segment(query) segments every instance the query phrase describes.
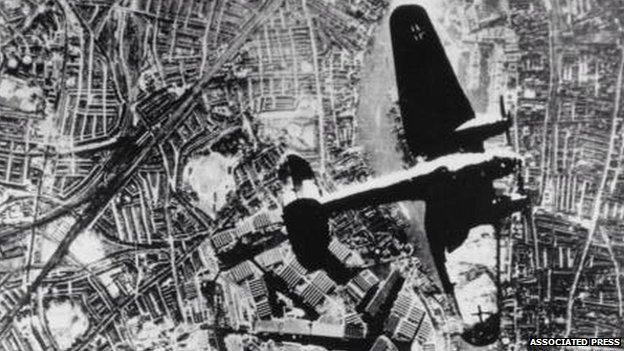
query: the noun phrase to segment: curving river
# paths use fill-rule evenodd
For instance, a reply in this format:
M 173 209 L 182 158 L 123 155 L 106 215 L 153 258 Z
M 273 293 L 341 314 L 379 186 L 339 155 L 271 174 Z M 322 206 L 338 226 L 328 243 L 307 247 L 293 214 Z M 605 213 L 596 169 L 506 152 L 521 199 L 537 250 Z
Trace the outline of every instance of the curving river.
M 359 90 L 360 97 L 357 111 L 358 133 L 358 144 L 364 147 L 369 164 L 377 175 L 383 175 L 403 168 L 402 154 L 396 149 L 397 138 L 393 130 L 394 124 L 391 118 L 386 115 L 397 98 L 395 75 L 389 24 L 391 9 L 401 1 L 392 1 L 392 4 L 375 30 L 372 45 L 366 53 Z M 400 207 L 411 224 L 407 234 L 409 241 L 414 244 L 415 254 L 426 267 L 430 268 L 431 272 L 436 272 L 423 225 L 425 208 L 424 202 L 400 202 Z

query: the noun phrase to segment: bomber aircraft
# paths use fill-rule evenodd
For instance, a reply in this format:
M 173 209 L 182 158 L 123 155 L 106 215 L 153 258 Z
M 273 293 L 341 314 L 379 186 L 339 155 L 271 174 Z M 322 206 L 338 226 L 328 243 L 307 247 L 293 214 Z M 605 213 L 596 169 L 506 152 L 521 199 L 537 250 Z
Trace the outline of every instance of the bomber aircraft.
M 472 228 L 485 224 L 498 225 L 502 219 L 529 206 L 529 198 L 520 194 L 502 194 L 494 188 L 494 180 L 518 173 L 521 166 L 520 156 L 505 148 L 485 150 L 484 141 L 494 136 L 506 134 L 509 140 L 510 117 L 505 112 L 501 100 L 501 117 L 495 120 L 478 119 L 453 70 L 438 36 L 424 8 L 417 5 L 404 5 L 396 8 L 389 19 L 398 92 L 398 101 L 408 145 L 412 155 L 421 159 L 413 167 L 340 189 L 334 193 L 322 194 L 317 186 L 311 166 L 302 158 L 296 155 L 286 156 L 280 168 L 280 178 L 293 189 L 283 208 L 284 221 L 293 250 L 299 261 L 308 269 L 325 269 L 337 275 L 347 275 L 328 251 L 330 239 L 328 222 L 331 214 L 340 211 L 403 201 L 424 201 L 426 205 L 424 226 L 432 255 L 444 292 L 453 297 L 454 288 L 449 278 L 445 264 L 447 252 L 452 252 L 463 244 Z M 463 334 L 465 340 L 476 345 L 485 345 L 493 342 L 499 337 L 499 311 L 486 313 L 476 304 L 472 310 L 478 311 L 480 323 L 466 327 Z

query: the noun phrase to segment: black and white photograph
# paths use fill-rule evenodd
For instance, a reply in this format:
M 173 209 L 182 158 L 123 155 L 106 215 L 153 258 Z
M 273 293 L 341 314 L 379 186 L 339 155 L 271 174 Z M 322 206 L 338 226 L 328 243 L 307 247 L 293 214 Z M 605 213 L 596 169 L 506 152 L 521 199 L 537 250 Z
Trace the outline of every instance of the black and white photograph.
M 615 351 L 624 349 L 624 101 L 624 3 L 620 0 L 0 0 L 0 351 L 491 351 L 558 350 Z

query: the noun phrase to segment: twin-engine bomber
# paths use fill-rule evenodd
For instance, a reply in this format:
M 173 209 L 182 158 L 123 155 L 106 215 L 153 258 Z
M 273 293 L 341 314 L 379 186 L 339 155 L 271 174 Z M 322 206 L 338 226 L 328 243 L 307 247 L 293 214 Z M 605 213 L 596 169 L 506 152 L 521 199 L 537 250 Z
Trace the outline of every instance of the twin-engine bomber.
M 421 200 L 426 203 L 425 228 L 431 251 L 444 292 L 452 296 L 454 291 L 445 266 L 445 254 L 458 248 L 466 239 L 471 228 L 483 224 L 497 226 L 501 219 L 526 208 L 529 204 L 527 197 L 521 194 L 498 194 L 492 181 L 517 173 L 521 165 L 521 158 L 513 152 L 502 149 L 485 150 L 484 141 L 488 138 L 506 133 L 510 126 L 510 118 L 503 112 L 499 120 L 478 120 L 455 75 L 434 28 L 425 10 L 418 5 L 404 5 L 395 9 L 390 20 L 394 59 L 400 109 L 409 147 L 412 154 L 422 160 L 411 168 L 348 187 L 329 194 L 321 194 L 309 164 L 301 157 L 290 155 L 285 158 L 280 169 L 280 178 L 292 190 L 285 199 L 284 219 L 293 249 L 299 261 L 308 269 L 325 269 L 341 281 L 351 276 L 348 267 L 343 267 L 329 252 L 329 216 L 334 212 L 408 200 Z M 486 345 L 498 340 L 500 313 L 492 313 L 486 320 L 465 328 L 463 335 L 465 340 L 475 345 Z

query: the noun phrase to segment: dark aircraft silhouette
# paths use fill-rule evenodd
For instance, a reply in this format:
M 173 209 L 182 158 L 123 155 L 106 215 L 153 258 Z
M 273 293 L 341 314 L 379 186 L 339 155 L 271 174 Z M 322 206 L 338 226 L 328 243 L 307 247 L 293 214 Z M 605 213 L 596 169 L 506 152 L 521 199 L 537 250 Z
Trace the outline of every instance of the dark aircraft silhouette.
M 315 180 L 313 172 L 306 160 L 294 155 L 287 156 L 280 168 L 280 178 L 292 188 L 293 194 L 284 207 L 284 220 L 295 255 L 304 266 L 311 270 L 323 268 L 330 272 L 335 270 L 338 279 L 349 276 L 348 269 L 341 268 L 328 250 L 329 238 L 328 217 L 333 212 L 408 200 L 424 200 L 426 204 L 425 227 L 430 248 L 444 291 L 452 296 L 453 286 L 449 279 L 445 265 L 445 252 L 451 252 L 464 243 L 470 229 L 481 224 L 497 224 L 503 218 L 526 207 L 528 203 L 525 197 L 518 199 L 496 194 L 493 184 L 494 180 L 516 172 L 522 163 L 514 153 L 502 150 L 484 151 L 484 140 L 507 132 L 510 125 L 509 118 L 492 121 L 475 120 L 475 114 L 455 75 L 426 11 L 418 5 L 405 5 L 395 9 L 390 18 L 391 33 L 400 108 L 408 144 L 413 155 L 425 159 L 411 168 L 343 189 L 331 194 L 323 195 L 310 190 Z M 482 345 L 494 342 L 498 338 L 500 314 L 494 313 L 463 335 L 472 344 Z

